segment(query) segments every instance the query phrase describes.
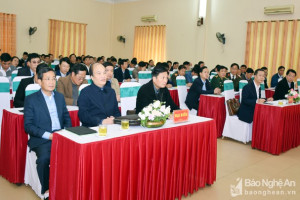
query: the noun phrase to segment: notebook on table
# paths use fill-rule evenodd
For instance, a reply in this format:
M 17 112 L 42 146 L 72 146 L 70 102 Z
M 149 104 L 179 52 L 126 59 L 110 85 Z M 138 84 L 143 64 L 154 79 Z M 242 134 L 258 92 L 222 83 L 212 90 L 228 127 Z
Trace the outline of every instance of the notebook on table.
M 98 132 L 94 130 L 83 126 L 79 126 L 75 127 L 70 127 L 65 129 L 71 132 L 81 136 L 82 135 L 84 135 L 96 133 Z

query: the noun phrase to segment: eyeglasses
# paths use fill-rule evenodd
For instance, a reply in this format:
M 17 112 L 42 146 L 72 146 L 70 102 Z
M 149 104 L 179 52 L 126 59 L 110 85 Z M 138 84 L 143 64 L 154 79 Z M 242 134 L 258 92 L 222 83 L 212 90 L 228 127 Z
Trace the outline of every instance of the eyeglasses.
M 56 78 L 45 78 L 47 79 L 43 79 L 43 80 L 48 82 L 52 81 L 56 81 Z
M 77 80 L 80 80 L 81 81 L 85 79 L 85 77 L 78 76 L 76 75 Z

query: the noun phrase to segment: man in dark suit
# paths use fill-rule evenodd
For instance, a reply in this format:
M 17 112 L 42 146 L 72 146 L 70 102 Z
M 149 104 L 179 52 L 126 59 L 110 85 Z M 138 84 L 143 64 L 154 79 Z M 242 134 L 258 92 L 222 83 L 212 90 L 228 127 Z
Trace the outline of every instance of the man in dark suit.
M 51 141 L 53 137 L 53 132 L 62 129 L 66 127 L 71 127 L 71 121 L 64 99 L 63 95 L 59 93 L 54 91 L 56 83 L 56 79 L 54 70 L 50 67 L 39 69 L 38 76 L 38 83 L 41 87 L 41 90 L 30 95 L 25 98 L 24 113 L 24 124 L 25 132 L 29 134 L 30 136 L 28 143 L 29 148 L 36 153 L 37 157 L 37 170 L 40 181 L 42 186 L 41 193 L 47 195 L 49 188 L 49 170 L 51 146 Z
M 38 78 L 37 74 L 40 69 L 43 68 L 48 68 L 48 65 L 44 63 L 42 63 L 38 65 L 36 70 L 36 74 L 32 77 L 22 79 L 16 92 L 16 94 L 14 98 L 14 107 L 18 108 L 19 107 L 24 107 L 25 93 L 26 87 L 31 84 L 38 83 Z
M 244 64 L 240 66 L 241 74 L 240 76 L 242 80 L 246 80 L 246 75 L 245 77 L 246 74 L 247 66 Z
M 198 111 L 200 95 L 203 94 L 219 94 L 221 93 L 221 89 L 217 87 L 214 90 L 211 86 L 209 80 L 208 82 L 209 75 L 209 71 L 205 65 L 204 67 L 200 68 L 200 72 L 198 78 L 194 80 L 194 81 L 187 95 L 185 103 L 187 103 L 186 104 L 190 110 L 194 109 L 197 111 Z
M 237 72 L 239 68 L 239 65 L 237 63 L 233 63 L 232 65 L 231 63 L 230 73 L 227 73 L 226 78 L 228 78 L 228 79 L 233 81 L 234 87 L 234 91 L 239 91 L 239 82 L 241 79 L 241 77 L 237 75 Z
M 154 67 L 152 71 L 152 80 L 142 86 L 138 92 L 137 96 L 136 105 L 136 113 L 138 114 L 145 107 L 152 103 L 153 103 L 154 100 L 158 100 L 162 102 L 166 102 L 166 106 L 170 106 L 171 110 L 171 111 L 179 109 L 173 101 L 170 95 L 168 88 L 166 87 L 168 80 L 168 69 L 161 65 L 157 65 L 159 66 Z
M 268 87 L 267 77 L 268 75 L 268 68 L 267 67 L 263 67 L 260 69 L 264 70 L 265 74 L 265 78 L 264 83 L 266 90 Z
M 34 75 L 36 71 L 36 67 L 37 67 L 39 63 L 40 65 L 40 58 L 38 54 L 37 53 L 33 53 L 29 54 L 27 61 L 27 66 L 24 67 L 18 70 L 18 72 L 17 76 L 34 76 Z
M 248 82 L 248 83 L 253 81 L 252 78 L 254 72 L 252 68 L 247 68 L 244 78 L 244 79 L 241 80 L 247 80 Z
M 129 70 L 127 69 L 128 65 L 128 62 L 126 60 L 122 59 L 121 59 L 119 63 L 120 67 L 118 67 L 118 68 L 114 70 L 114 78 L 115 78 L 120 82 L 130 82 L 131 80 L 131 78 Z
M 286 99 L 285 95 L 287 94 L 289 90 L 294 89 L 294 84 L 293 80 L 295 79 L 296 75 L 296 71 L 292 69 L 289 69 L 286 73 L 286 77 L 281 80 L 276 87 L 275 92 L 273 96 L 274 100 L 285 99 Z
M 279 68 L 278 66 L 278 73 L 277 73 L 272 76 L 271 83 L 271 87 L 276 87 L 279 82 L 285 77 L 283 77 L 285 69 L 285 68 L 284 66 L 280 66 Z
M 65 77 L 69 75 L 70 65 L 70 61 L 68 57 L 65 57 L 59 60 L 59 68 L 60 69 L 56 70 L 56 76 L 58 76 Z
M 83 125 L 88 127 L 97 126 L 101 124 L 113 124 L 114 118 L 120 116 L 120 112 L 118 108 L 118 103 L 116 97 L 115 91 L 107 84 L 107 77 L 106 73 L 105 68 L 102 64 L 98 63 L 94 63 L 90 68 L 90 73 L 92 81 L 93 81 L 91 85 L 84 88 L 81 92 L 77 101 L 79 109 L 78 114 L 79 118 Z
M 263 83 L 264 79 L 264 71 L 261 69 L 257 69 L 254 73 L 254 81 L 250 82 L 245 86 L 243 87 L 242 94 L 242 100 L 238 113 L 238 118 L 242 121 L 246 122 L 247 123 L 252 123 L 253 121 L 254 112 L 256 104 L 257 103 L 263 104 L 266 100 L 261 98 L 261 93 L 260 84 Z M 269 97 L 268 101 L 272 101 L 274 99 Z

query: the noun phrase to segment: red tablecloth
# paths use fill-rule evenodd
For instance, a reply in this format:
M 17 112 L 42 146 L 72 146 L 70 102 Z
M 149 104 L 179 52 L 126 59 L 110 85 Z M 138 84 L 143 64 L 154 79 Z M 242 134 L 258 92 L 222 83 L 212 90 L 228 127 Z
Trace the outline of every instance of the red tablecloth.
M 59 134 L 54 134 L 52 146 L 50 169 L 50 199 L 60 200 L 99 199 L 126 199 L 131 200 L 135 199 L 152 200 L 181 198 L 182 195 L 186 195 L 195 191 L 207 184 L 213 184 L 216 179 L 216 153 L 217 147 L 215 121 L 210 121 L 181 126 L 174 128 L 169 128 L 146 132 L 112 139 L 82 144 L 77 143 Z
M 223 97 L 216 97 L 204 95 L 200 95 L 199 107 L 198 112 L 198 116 L 206 117 L 209 118 L 213 118 L 216 122 L 217 137 L 221 137 L 222 135 L 223 130 L 226 117 L 225 102 L 225 98 Z
M 179 102 L 178 93 L 177 89 L 173 90 L 169 90 L 170 94 L 171 97 L 176 105 L 179 106 Z
M 277 155 L 290 149 L 296 147 L 300 145 L 300 105 L 287 106 L 283 107 L 278 107 L 266 105 L 256 104 L 254 116 L 253 128 L 252 139 L 252 147 Z
M 267 98 L 273 97 L 273 96 L 275 92 L 275 90 L 271 89 L 265 89 L 266 97 Z
M 200 95 L 200 98 L 198 112 L 198 116 L 206 117 L 208 118 L 212 118 L 216 121 L 217 137 L 222 137 L 222 134 L 225 122 L 226 116 L 225 101 L 225 97 L 217 97 L 204 95 Z M 239 95 L 236 95 L 235 98 L 238 99 L 239 99 Z
M 2 124 L 1 131 L 2 129 L 1 136 L 0 159 L 0 175 L 7 179 L 10 183 L 24 183 L 24 179 L 26 156 L 26 152 L 28 137 L 24 130 L 24 122 L 23 115 L 12 113 L 4 109 L 3 112 Z M 72 123 L 72 126 L 79 126 L 78 111 L 77 110 L 73 111 L 69 111 Z

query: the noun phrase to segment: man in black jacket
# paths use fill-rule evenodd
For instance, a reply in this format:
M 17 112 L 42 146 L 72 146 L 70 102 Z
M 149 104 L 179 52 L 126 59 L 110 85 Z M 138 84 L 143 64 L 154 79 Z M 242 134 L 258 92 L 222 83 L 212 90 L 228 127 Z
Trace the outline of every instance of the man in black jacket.
M 127 70 L 128 64 L 127 60 L 121 59 L 119 63 L 120 67 L 118 67 L 118 68 L 114 70 L 114 79 L 115 77 L 118 81 L 119 82 L 129 82 L 131 81 L 131 77 L 128 68 Z
M 26 66 L 18 70 L 18 72 L 17 76 L 34 76 L 34 75 L 36 71 L 36 67 L 37 69 L 38 64 L 40 64 L 40 58 L 38 54 L 36 53 L 32 53 L 30 54 L 29 55 L 27 61 L 27 65 L 29 66 Z
M 152 72 L 152 80 L 142 86 L 138 92 L 137 96 L 136 107 L 136 113 L 138 114 L 145 107 L 152 103 L 153 103 L 154 100 L 158 100 L 166 103 L 166 106 L 170 106 L 171 110 L 171 111 L 179 109 L 174 102 L 171 97 L 168 88 L 166 87 L 168 80 L 168 71 L 165 67 L 160 65 L 155 67 L 154 68 Z
M 273 96 L 274 100 L 285 99 L 285 95 L 287 94 L 290 89 L 294 89 L 294 84 L 293 80 L 295 79 L 296 75 L 296 71 L 292 69 L 289 69 L 286 73 L 286 77 L 281 80 L 276 87 L 275 92 Z

